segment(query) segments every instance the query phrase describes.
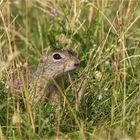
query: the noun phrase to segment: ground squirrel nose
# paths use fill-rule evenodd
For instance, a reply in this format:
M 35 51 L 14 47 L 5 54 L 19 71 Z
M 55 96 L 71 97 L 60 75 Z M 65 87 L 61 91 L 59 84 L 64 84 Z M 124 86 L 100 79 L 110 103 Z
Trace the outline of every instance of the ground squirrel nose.
M 75 62 L 74 65 L 74 66 L 78 67 L 80 65 L 80 61 L 79 60 Z

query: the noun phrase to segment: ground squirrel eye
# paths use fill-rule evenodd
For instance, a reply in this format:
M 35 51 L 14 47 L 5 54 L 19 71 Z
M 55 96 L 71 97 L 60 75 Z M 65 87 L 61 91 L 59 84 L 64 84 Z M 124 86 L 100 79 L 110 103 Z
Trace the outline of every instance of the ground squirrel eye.
M 53 58 L 57 60 L 61 59 L 62 58 L 60 54 L 57 53 L 53 55 Z

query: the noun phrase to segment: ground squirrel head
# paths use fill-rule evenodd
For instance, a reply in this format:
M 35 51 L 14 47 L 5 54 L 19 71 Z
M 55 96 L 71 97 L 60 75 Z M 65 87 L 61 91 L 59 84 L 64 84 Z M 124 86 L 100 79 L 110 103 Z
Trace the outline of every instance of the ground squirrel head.
M 71 50 L 67 50 L 65 51 L 57 51 L 51 52 L 46 55 L 42 57 L 41 61 L 40 66 L 43 67 L 43 73 L 49 76 L 54 78 L 62 74 L 62 73 L 66 73 L 70 71 L 74 70 L 79 66 L 80 62 L 79 60 L 74 54 Z

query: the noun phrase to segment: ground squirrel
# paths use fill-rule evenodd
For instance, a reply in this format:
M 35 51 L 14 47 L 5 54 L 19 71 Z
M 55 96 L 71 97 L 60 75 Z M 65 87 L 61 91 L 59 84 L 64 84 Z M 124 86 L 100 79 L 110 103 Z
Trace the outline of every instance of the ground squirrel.
M 32 74 L 31 79 L 29 76 L 29 89 L 30 99 L 33 104 L 41 100 L 47 95 L 52 98 L 55 98 L 55 96 L 58 96 L 56 91 L 56 94 L 55 91 L 56 88 L 52 82 L 53 80 L 51 79 L 57 79 L 61 74 L 69 72 L 76 69 L 79 66 L 80 62 L 79 60 L 70 49 L 65 51 L 55 51 L 47 53 L 42 56 L 39 64 L 36 71 Z M 16 81 L 14 80 L 13 84 L 13 88 L 12 88 L 9 86 L 7 86 L 7 89 L 13 89 L 10 91 L 14 92 L 14 91 L 17 87 L 15 86 L 19 86 L 17 80 Z

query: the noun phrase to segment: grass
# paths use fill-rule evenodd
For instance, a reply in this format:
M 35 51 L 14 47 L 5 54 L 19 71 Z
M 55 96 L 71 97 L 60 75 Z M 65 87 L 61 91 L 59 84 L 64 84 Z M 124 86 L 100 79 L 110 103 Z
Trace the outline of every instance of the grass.
M 113 0 L 80 0 L 76 1 L 42 0 L 1 0 L 0 5 L 0 91 L 0 139 L 51 139 L 90 139 L 101 140 L 140 139 L 140 79 L 139 75 L 140 69 L 140 0 Z M 73 48 L 81 62 L 79 70 L 68 76 L 62 88 L 60 88 L 62 95 L 60 105 L 56 108 L 49 104 L 43 105 L 39 103 L 33 111 L 28 102 L 28 92 L 26 89 L 19 95 L 6 92 L 5 87 L 6 79 L 10 77 L 10 73 L 19 67 L 27 62 L 32 69 L 36 68 L 40 57 L 43 53 L 45 49 L 51 50 L 62 49 Z M 22 78 L 20 67 L 17 74 Z M 53 118 L 55 113 L 57 117 Z

